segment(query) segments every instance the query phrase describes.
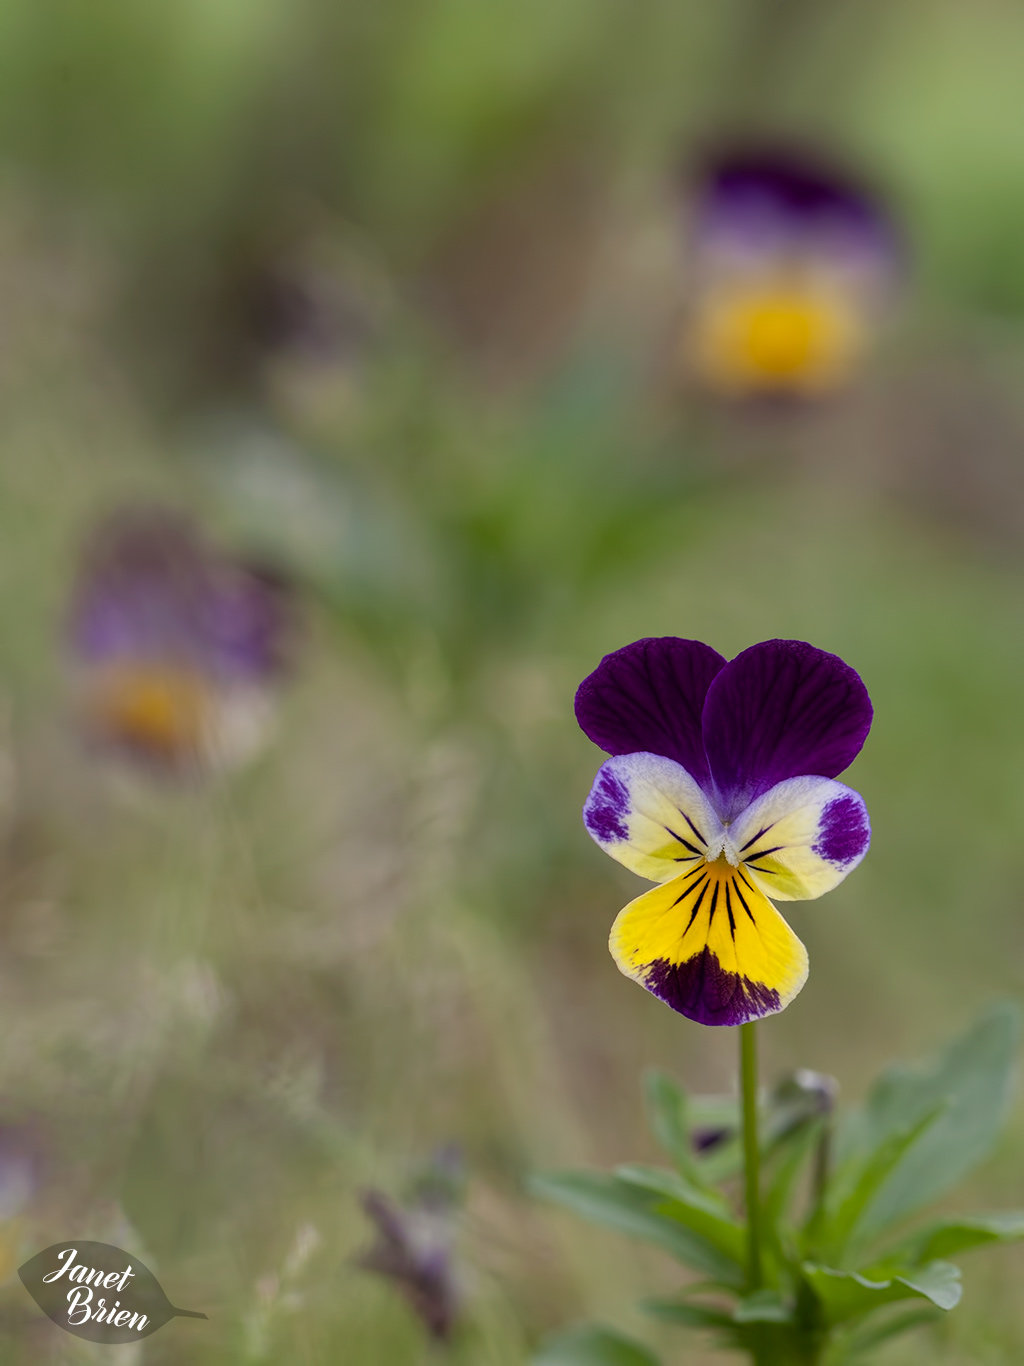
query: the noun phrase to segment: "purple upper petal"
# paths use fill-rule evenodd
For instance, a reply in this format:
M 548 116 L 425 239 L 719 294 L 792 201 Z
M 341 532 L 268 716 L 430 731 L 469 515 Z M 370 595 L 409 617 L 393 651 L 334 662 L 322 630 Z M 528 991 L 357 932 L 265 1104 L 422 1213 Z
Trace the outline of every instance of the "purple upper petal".
M 85 664 L 103 664 L 116 660 L 171 661 L 222 679 L 261 681 L 281 671 L 290 641 L 294 606 L 289 586 L 269 568 L 237 562 L 216 552 L 187 518 L 162 509 L 130 508 L 115 514 L 96 529 L 86 550 L 70 616 L 70 635 L 75 657 Z
M 231 564 L 226 562 L 222 566 L 205 604 L 203 623 L 211 664 L 227 677 L 247 677 L 255 679 L 274 676 L 285 669 L 293 633 L 295 603 L 290 583 L 272 567 L 255 564 Z
M 869 732 L 873 712 L 867 692 L 858 674 L 838 657 L 799 641 L 772 640 L 750 647 L 724 667 L 709 688 L 703 712 L 703 738 L 721 816 L 728 821 L 760 794 L 784 779 L 809 774 L 833 779 L 853 761 Z
M 866 253 L 894 263 L 900 254 L 895 229 L 875 198 L 839 170 L 790 149 L 747 149 L 724 155 L 707 167 L 698 190 L 698 226 L 703 235 L 712 239 L 725 235 L 745 240 L 750 247 L 776 250 L 796 241 L 815 242 L 834 251 Z
M 596 670 L 582 682 L 576 694 L 575 709 L 578 723 L 588 737 L 611 755 L 647 752 L 667 756 L 683 766 L 703 787 L 710 777 L 702 736 L 701 715 L 709 687 L 726 662 L 720 654 L 701 642 L 671 637 L 641 639 L 604 657 Z
M 864 222 L 874 217 L 873 201 L 842 173 L 804 155 L 787 150 L 767 149 L 733 153 L 720 158 L 708 171 L 705 194 L 710 201 L 737 207 L 771 205 L 775 211 L 803 218 L 840 214 Z

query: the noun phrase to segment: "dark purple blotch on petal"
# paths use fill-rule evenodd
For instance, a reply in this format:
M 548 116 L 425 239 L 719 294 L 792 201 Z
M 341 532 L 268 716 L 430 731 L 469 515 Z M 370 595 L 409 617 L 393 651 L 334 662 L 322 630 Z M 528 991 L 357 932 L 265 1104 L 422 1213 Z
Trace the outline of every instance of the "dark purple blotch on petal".
M 678 761 L 702 786 L 710 781 L 701 730 L 701 713 L 709 687 L 726 662 L 720 654 L 701 642 L 671 637 L 641 639 L 604 657 L 596 670 L 581 683 L 575 698 L 576 717 L 582 730 L 596 745 L 613 755 L 648 751 Z
M 584 820 L 588 830 L 595 839 L 601 842 L 619 841 L 627 839 L 629 833 L 624 819 L 629 813 L 629 793 L 623 782 L 607 767 L 603 767 L 599 772 L 584 808 Z
M 838 657 L 801 641 L 770 640 L 749 648 L 725 666 L 710 685 L 703 713 L 703 737 L 714 785 L 715 801 L 724 820 L 733 819 L 750 802 L 777 783 L 803 774 L 834 778 L 848 766 L 860 751 L 870 728 L 873 712 L 868 693 L 858 674 Z
M 819 825 L 818 837 L 813 847 L 813 852 L 840 868 L 856 860 L 866 850 L 870 837 L 870 828 L 866 812 L 862 803 L 853 795 L 843 795 L 834 799 L 824 807 Z
M 716 955 L 707 947 L 681 964 L 659 959 L 651 965 L 643 981 L 646 988 L 671 1008 L 698 1023 L 714 1026 L 734 1026 L 780 1010 L 780 997 L 777 991 L 763 984 L 722 968 Z

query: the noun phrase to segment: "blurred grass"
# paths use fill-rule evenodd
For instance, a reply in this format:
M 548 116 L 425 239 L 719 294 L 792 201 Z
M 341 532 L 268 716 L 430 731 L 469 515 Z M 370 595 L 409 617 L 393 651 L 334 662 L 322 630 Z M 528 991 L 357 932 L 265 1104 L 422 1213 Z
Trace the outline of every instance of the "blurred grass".
M 356 1201 L 368 1182 L 392 1189 L 440 1141 L 462 1141 L 473 1173 L 463 1243 L 472 1310 L 459 1362 L 521 1363 L 543 1330 L 591 1315 L 643 1332 L 634 1301 L 673 1280 L 664 1263 L 526 1201 L 527 1169 L 651 1157 L 639 1107 L 641 1068 L 658 1062 L 695 1087 L 722 1089 L 733 1075 L 732 1035 L 690 1027 L 620 979 L 604 948 L 608 925 L 635 885 L 586 840 L 577 812 L 599 758 L 572 724 L 571 692 L 604 652 L 645 634 L 694 635 L 731 654 L 769 635 L 804 637 L 851 660 L 872 690 L 878 721 L 852 778 L 873 812 L 872 857 L 825 905 L 793 909 L 813 962 L 808 988 L 763 1034 L 769 1069 L 806 1065 L 837 1074 L 853 1096 L 890 1056 L 926 1053 L 993 995 L 1021 996 L 1021 505 L 1024 173 L 1014 119 L 1022 21 L 1012 5 L 660 5 L 635 13 L 609 5 L 291 5 L 212 0 L 151 14 L 121 0 L 81 8 L 6 0 L 0 7 L 0 292 L 0 636 L 3 640 L 0 1069 L 4 1115 L 35 1117 L 52 1154 L 50 1180 L 31 1213 L 28 1250 L 112 1228 L 153 1265 L 174 1301 L 208 1310 L 209 1324 L 174 1323 L 144 1346 L 145 1362 L 419 1362 L 418 1330 L 392 1293 L 351 1266 L 368 1237 Z M 764 127 L 826 139 L 889 186 L 911 242 L 912 288 L 902 323 L 856 391 L 823 413 L 736 417 L 666 391 L 659 358 L 676 288 L 668 179 L 687 153 L 716 132 Z M 248 771 L 204 789 L 145 788 L 99 770 L 69 735 L 60 631 L 79 536 L 112 503 L 156 498 L 191 509 L 228 543 L 258 542 L 289 566 L 306 591 L 306 642 L 273 749 Z M 241 244 L 275 239 L 310 202 L 389 274 L 398 301 L 347 405 L 315 404 L 316 388 L 268 386 L 228 299 Z M 981 1255 L 968 1266 L 965 1305 L 926 1341 L 934 1361 L 1004 1363 L 1024 1350 L 1018 1258 Z M 93 1360 L 85 1344 L 39 1336 L 16 1281 L 2 1289 L 5 1361 Z M 991 1206 L 1015 1199 L 1020 1110 L 1002 1148 L 963 1200 Z M 272 1286 L 306 1224 L 321 1240 L 287 1295 Z M 879 1360 L 917 1361 L 925 1338 Z

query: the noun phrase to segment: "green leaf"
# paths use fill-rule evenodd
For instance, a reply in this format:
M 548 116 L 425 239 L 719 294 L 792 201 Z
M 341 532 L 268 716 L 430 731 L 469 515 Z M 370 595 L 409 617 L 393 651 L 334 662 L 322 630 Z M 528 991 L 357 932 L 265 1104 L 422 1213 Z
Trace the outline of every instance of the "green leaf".
M 693 1185 L 681 1174 L 666 1169 L 640 1164 L 624 1164 L 615 1169 L 615 1176 L 630 1185 L 661 1194 L 671 1199 L 690 1205 L 714 1218 L 724 1220 L 737 1230 L 741 1227 L 732 1219 L 730 1208 L 724 1197 L 718 1191 L 709 1191 Z
M 980 1246 L 996 1243 L 1009 1243 L 1024 1239 L 1024 1212 L 1001 1212 L 974 1216 L 962 1216 L 939 1221 L 913 1234 L 899 1244 L 893 1255 L 903 1260 L 919 1263 L 945 1257 Z
M 793 1310 L 781 1297 L 778 1293 L 770 1289 L 762 1289 L 739 1301 L 733 1315 L 734 1322 L 742 1324 L 755 1323 L 789 1323 L 793 1321 Z
M 871 1352 L 894 1337 L 935 1322 L 940 1316 L 933 1307 L 922 1306 L 897 1311 L 885 1320 L 861 1327 L 846 1340 L 846 1355 L 854 1357 Z
M 687 1101 L 690 1120 L 693 1128 L 731 1128 L 738 1131 L 740 1126 L 740 1103 L 737 1095 L 697 1095 L 689 1096 Z
M 659 1145 L 674 1161 L 679 1169 L 693 1182 L 703 1184 L 691 1139 L 688 1099 L 681 1086 L 666 1072 L 656 1069 L 649 1070 L 644 1078 L 646 1102 L 652 1133 Z
M 728 1204 L 720 1193 L 693 1187 L 679 1174 L 661 1169 L 635 1164 L 620 1166 L 615 1174 L 620 1181 L 659 1197 L 667 1197 L 658 1203 L 657 1209 L 670 1219 L 683 1223 L 698 1236 L 703 1238 L 737 1266 L 743 1264 L 746 1254 L 744 1227 L 733 1216 Z
M 867 1212 L 872 1208 L 878 1191 L 885 1186 L 894 1170 L 898 1169 L 906 1156 L 941 1117 L 945 1107 L 941 1106 L 922 1117 L 907 1129 L 887 1135 L 877 1147 L 869 1151 L 863 1164 L 854 1170 L 852 1183 L 839 1184 L 840 1197 L 838 1203 L 829 1207 L 819 1236 L 829 1255 L 840 1260 L 864 1237 L 863 1230 Z
M 713 1306 L 682 1301 L 666 1300 L 651 1300 L 642 1302 L 640 1307 L 646 1312 L 659 1319 L 692 1328 L 720 1329 L 732 1327 L 733 1319 L 730 1312 Z
M 862 1152 L 878 1148 L 899 1131 L 905 1131 L 941 1104 L 946 1112 L 892 1170 L 887 1180 L 878 1188 L 860 1220 L 860 1234 L 867 1239 L 942 1194 L 988 1154 L 1006 1113 L 1019 1029 L 1019 1015 L 1015 1007 L 1006 1002 L 985 1013 L 963 1035 L 954 1040 L 931 1068 L 923 1070 L 893 1069 L 883 1074 L 872 1091 L 864 1110 L 847 1129 L 844 1145 L 854 1166 L 863 1161 Z
M 738 1100 L 727 1097 L 692 1097 L 690 1103 L 690 1115 L 694 1127 L 721 1128 L 732 1133 L 704 1156 L 698 1158 L 698 1166 L 703 1182 L 708 1184 L 719 1183 L 735 1176 L 741 1171 L 743 1161 Z M 760 1149 L 763 1163 L 767 1161 L 801 1138 L 807 1126 L 820 1118 L 820 1111 L 812 1106 L 810 1099 L 806 1094 L 794 1095 L 788 1087 L 780 1087 L 761 1099 L 759 1106 Z
M 533 1358 L 533 1366 L 659 1366 L 658 1360 L 651 1351 L 641 1344 L 614 1331 L 595 1325 L 572 1329 L 542 1344 Z
M 829 1325 L 835 1325 L 901 1300 L 923 1298 L 942 1310 L 950 1310 L 958 1303 L 962 1293 L 959 1269 L 948 1262 L 936 1261 L 925 1266 L 897 1274 L 870 1270 L 864 1273 L 855 1273 L 809 1263 L 803 1265 L 803 1275 L 820 1302 L 825 1319 Z
M 763 1223 L 766 1233 L 781 1253 L 782 1249 L 781 1234 L 793 1196 L 794 1190 L 808 1160 L 814 1151 L 822 1133 L 822 1120 L 805 1127 L 789 1146 L 782 1151 L 774 1171 L 764 1184 L 762 1196 Z
M 529 1184 L 533 1194 L 557 1202 L 584 1218 L 660 1246 L 685 1263 L 711 1276 L 716 1282 L 738 1289 L 744 1284 L 742 1228 L 706 1206 L 706 1196 L 687 1202 L 679 1194 L 666 1195 L 663 1191 L 603 1173 L 571 1172 L 536 1175 Z

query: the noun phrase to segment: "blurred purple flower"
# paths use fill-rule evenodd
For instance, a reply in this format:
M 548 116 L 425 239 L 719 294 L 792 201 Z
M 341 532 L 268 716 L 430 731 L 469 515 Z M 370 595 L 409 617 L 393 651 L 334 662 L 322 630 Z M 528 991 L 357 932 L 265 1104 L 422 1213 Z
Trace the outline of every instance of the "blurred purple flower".
M 751 150 L 727 154 L 710 163 L 696 187 L 691 238 L 692 296 L 684 340 L 687 359 L 702 382 L 726 396 L 809 397 L 835 389 L 847 380 L 859 364 L 898 279 L 901 251 L 894 228 L 878 201 L 833 168 L 787 151 Z
M 264 733 L 275 686 L 287 665 L 295 612 L 289 588 L 274 571 L 217 554 L 186 518 L 160 509 L 132 509 L 117 513 L 99 527 L 86 548 L 70 614 L 69 631 L 80 720 L 86 734 L 97 743 L 171 771 L 217 766 L 244 758 L 255 748 Z
M 459 1316 L 460 1302 L 455 1272 L 454 1246 L 457 1216 L 464 1180 L 461 1157 L 453 1147 L 439 1152 L 430 1169 L 416 1182 L 412 1196 L 400 1205 L 378 1190 L 368 1190 L 362 1197 L 363 1209 L 376 1228 L 376 1242 L 358 1258 L 358 1265 L 392 1281 L 436 1341 L 450 1341 Z

